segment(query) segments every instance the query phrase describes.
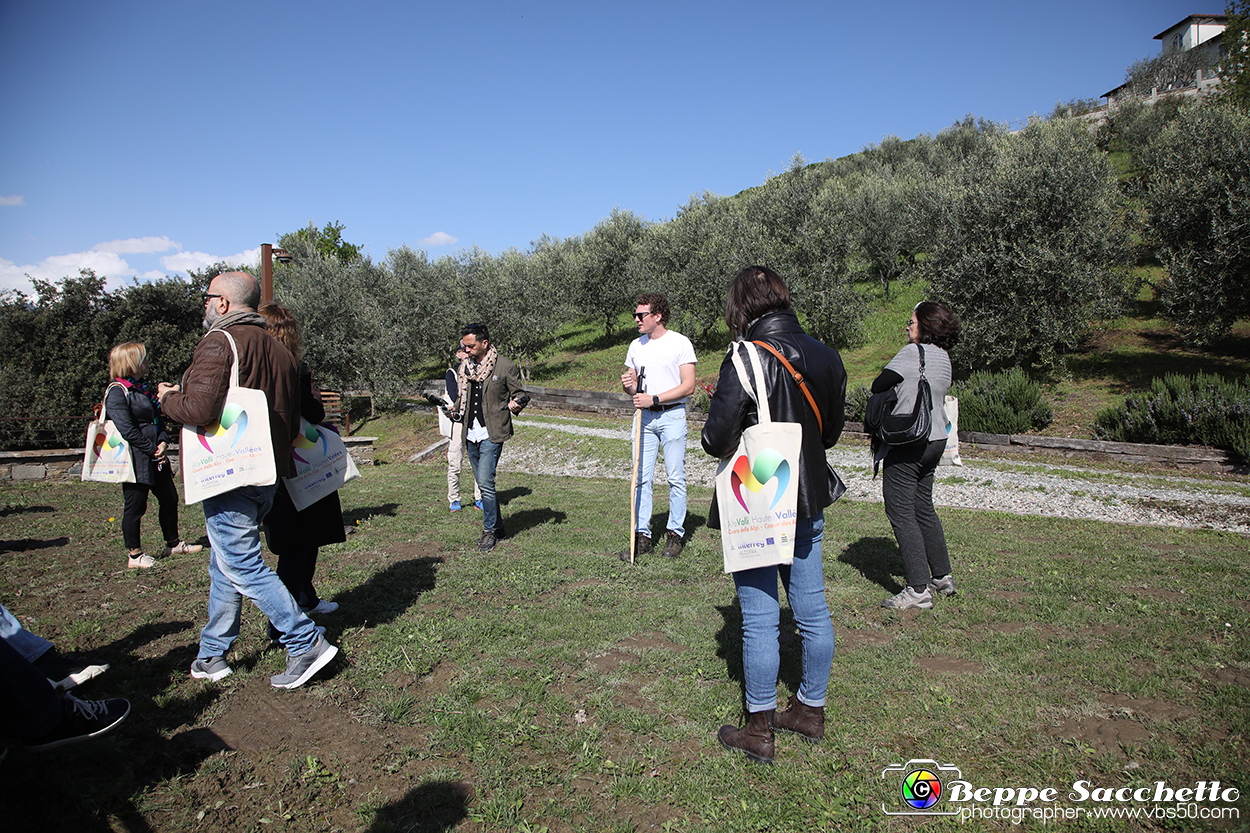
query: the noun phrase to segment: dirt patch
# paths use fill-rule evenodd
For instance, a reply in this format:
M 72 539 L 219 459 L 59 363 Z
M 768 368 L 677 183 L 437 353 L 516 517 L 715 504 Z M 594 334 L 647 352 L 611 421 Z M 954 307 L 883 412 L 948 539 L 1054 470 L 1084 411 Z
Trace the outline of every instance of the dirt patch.
M 879 646 L 888 644 L 893 641 L 893 637 L 880 631 L 870 630 L 845 630 L 836 632 L 837 650 L 854 650 L 858 648 Z
M 1123 592 L 1132 595 L 1144 598 L 1159 599 L 1175 602 L 1183 602 L 1190 599 L 1183 591 L 1173 591 L 1160 588 L 1146 587 L 1126 587 Z
M 1231 667 L 1221 667 L 1208 670 L 1204 675 L 1206 679 L 1219 684 L 1233 685 L 1250 688 L 1250 669 Z
M 1127 719 L 1109 719 L 1097 717 L 1090 718 L 1065 720 L 1051 731 L 1055 737 L 1075 740 L 1080 745 L 1090 748 L 1099 753 L 1114 753 L 1125 754 L 1129 749 L 1138 748 L 1148 743 L 1153 735 L 1142 723 Z
M 1197 716 L 1192 710 L 1165 701 L 1144 697 L 1135 697 L 1118 693 L 1104 693 L 1099 696 L 1099 701 L 1106 705 L 1112 714 L 1119 713 L 1126 717 L 1156 721 L 1177 721 Z
M 972 674 L 979 673 L 984 670 L 984 665 L 977 661 L 953 657 L 936 656 L 934 657 L 917 657 L 917 664 L 925 671 L 945 673 Z
M 991 597 L 1003 601 L 1019 601 L 1027 597 L 1027 593 L 1022 591 L 1002 590 L 992 590 L 987 594 Z

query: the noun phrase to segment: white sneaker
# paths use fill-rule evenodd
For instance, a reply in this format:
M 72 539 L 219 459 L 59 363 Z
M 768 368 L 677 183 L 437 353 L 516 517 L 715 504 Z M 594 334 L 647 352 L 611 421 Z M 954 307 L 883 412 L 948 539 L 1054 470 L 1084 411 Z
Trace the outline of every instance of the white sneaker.
M 902 610 L 909 609 L 929 609 L 933 607 L 933 598 L 928 586 L 922 593 L 918 593 L 909 586 L 905 586 L 901 592 L 884 600 L 881 604 L 882 607 Z
M 306 615 L 310 616 L 333 613 L 339 608 L 339 604 L 325 599 L 321 599 L 315 607 L 305 610 Z

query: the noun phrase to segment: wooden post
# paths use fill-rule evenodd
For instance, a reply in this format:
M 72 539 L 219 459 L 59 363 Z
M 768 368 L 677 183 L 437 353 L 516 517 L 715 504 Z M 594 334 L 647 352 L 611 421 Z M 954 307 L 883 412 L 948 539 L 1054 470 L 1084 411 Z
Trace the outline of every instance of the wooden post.
M 273 267 L 272 244 L 264 243 L 261 247 L 261 305 L 273 302 Z

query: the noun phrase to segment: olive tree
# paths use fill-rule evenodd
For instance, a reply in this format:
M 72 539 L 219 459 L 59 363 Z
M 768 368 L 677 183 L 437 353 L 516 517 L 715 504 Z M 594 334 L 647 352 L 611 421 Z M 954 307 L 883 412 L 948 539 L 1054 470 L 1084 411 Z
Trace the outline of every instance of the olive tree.
M 542 240 L 536 248 L 542 251 L 548 269 L 557 269 L 566 276 L 565 285 L 573 317 L 594 319 L 604 324 L 604 337 L 610 337 L 622 312 L 632 308 L 636 293 L 630 278 L 629 265 L 638 244 L 643 239 L 650 224 L 640 216 L 618 208 L 583 236 L 565 242 Z
M 1116 312 L 1131 290 L 1127 275 L 1128 236 L 1122 218 L 1115 175 L 1084 125 L 1075 120 L 1033 120 L 1018 134 L 991 133 L 966 160 L 941 181 L 940 212 L 928 269 L 936 296 L 950 304 L 963 320 L 964 330 L 959 352 L 969 369 L 1019 366 L 1025 369 L 1051 370 L 1059 364 L 1063 353 L 1075 347 L 1093 320 Z
M 358 257 L 345 264 L 337 255 L 320 251 L 310 239 L 284 238 L 284 245 L 293 260 L 275 268 L 275 300 L 293 309 L 302 327 L 304 356 L 316 376 L 329 385 L 343 389 L 362 388 L 370 395 L 371 415 L 376 415 L 377 395 L 395 393 L 407 383 L 417 352 L 410 335 L 414 301 L 389 268 L 374 264 L 369 257 Z
M 1250 114 L 1227 104 L 1205 104 L 1186 107 L 1143 152 L 1143 166 L 1147 173 L 1146 198 L 1150 227 L 1160 246 L 1168 277 L 1160 289 L 1164 313 L 1192 343 L 1203 344 L 1227 332 L 1236 319 L 1250 314 Z

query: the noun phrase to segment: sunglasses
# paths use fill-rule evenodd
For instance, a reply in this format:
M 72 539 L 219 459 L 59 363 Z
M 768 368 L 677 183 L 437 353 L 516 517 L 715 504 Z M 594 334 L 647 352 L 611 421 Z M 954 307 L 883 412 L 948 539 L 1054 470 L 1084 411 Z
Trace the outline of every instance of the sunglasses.
M 650 312 L 644 312 L 640 313 L 636 311 L 633 315 L 634 319 L 640 321 L 644 319 L 648 315 L 653 315 L 656 313 Z
M 222 297 L 224 297 L 220 294 L 216 294 L 202 293 L 202 303 L 206 304 L 211 299 Z

